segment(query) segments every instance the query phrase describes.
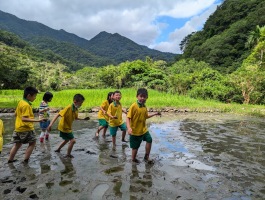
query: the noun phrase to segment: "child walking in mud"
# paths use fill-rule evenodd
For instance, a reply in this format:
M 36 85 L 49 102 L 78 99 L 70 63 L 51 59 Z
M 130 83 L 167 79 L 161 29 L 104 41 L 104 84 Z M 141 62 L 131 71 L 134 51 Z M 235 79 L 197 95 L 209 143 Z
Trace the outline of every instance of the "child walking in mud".
M 83 95 L 79 94 L 75 94 L 73 98 L 73 103 L 68 105 L 55 116 L 46 130 L 51 131 L 51 128 L 54 123 L 58 118 L 60 116 L 61 118 L 58 125 L 58 129 L 60 134 L 60 136 L 63 140 L 59 146 L 55 151 L 56 152 L 60 152 L 61 148 L 63 148 L 69 141 L 66 157 L 70 158 L 74 158 L 74 157 L 71 153 L 73 147 L 76 142 L 74 135 L 72 131 L 72 124 L 74 120 L 85 120 L 90 118 L 86 118 L 82 119 L 78 118 L 78 108 L 80 108 L 85 99 Z
M 16 118 L 15 123 L 15 129 L 13 133 L 13 141 L 14 145 L 11 150 L 9 156 L 8 163 L 11 163 L 17 161 L 17 159 L 14 159 L 15 156 L 20 147 L 24 144 L 28 143 L 28 147 L 26 150 L 24 159 L 24 163 L 28 163 L 30 157 L 32 153 L 36 143 L 36 134 L 34 130 L 34 122 L 42 122 L 46 120 L 44 119 L 37 119 L 39 120 L 34 119 L 34 115 L 32 109 L 31 102 L 33 102 L 36 98 L 38 91 L 36 88 L 32 87 L 27 87 L 24 91 L 23 100 L 20 100 L 16 109 L 15 114 Z
M 44 119 L 47 121 L 40 122 L 41 133 L 40 136 L 40 141 L 41 143 L 44 142 L 44 137 L 47 141 L 49 138 L 49 131 L 47 129 L 48 125 L 49 127 L 50 121 L 49 117 L 50 115 L 48 102 L 52 102 L 51 101 L 53 97 L 53 94 L 49 92 L 46 92 L 43 97 L 43 99 L 41 103 L 40 102 L 39 113 L 39 119 Z
M 101 104 L 100 109 L 98 113 L 98 116 L 99 126 L 95 134 L 96 137 L 98 137 L 101 130 L 103 129 L 103 135 L 101 136 L 105 137 L 108 126 L 109 116 L 107 114 L 108 109 L 109 105 L 113 102 L 112 101 L 113 92 L 109 92 L 107 96 L 107 99 Z
M 148 92 L 145 88 L 141 88 L 139 89 L 138 89 L 136 97 L 137 97 L 137 102 L 133 103 L 130 107 L 127 115 L 126 122 L 128 130 L 128 134 L 130 135 L 130 147 L 132 150 L 132 161 L 137 163 L 141 162 L 136 158 L 137 154 L 137 153 L 142 141 L 146 141 L 145 152 L 144 160 L 147 162 L 153 162 L 149 157 L 151 149 L 152 143 L 152 138 L 147 128 L 146 122 L 146 118 L 147 119 L 156 115 L 161 115 L 161 113 L 159 112 L 154 113 L 150 115 L 148 113 L 145 103 L 148 97 Z
M 124 143 L 128 142 L 125 139 L 126 133 L 127 127 L 126 129 L 126 124 L 123 122 L 122 117 L 122 112 L 126 113 L 126 111 L 122 109 L 122 106 L 120 102 L 121 98 L 121 92 L 119 91 L 115 91 L 113 94 L 113 101 L 110 105 L 108 109 L 107 113 L 110 119 L 109 120 L 109 127 L 111 137 L 112 135 L 112 140 L 113 150 L 117 149 L 116 148 L 116 135 L 119 127 L 122 132 L 122 142 Z

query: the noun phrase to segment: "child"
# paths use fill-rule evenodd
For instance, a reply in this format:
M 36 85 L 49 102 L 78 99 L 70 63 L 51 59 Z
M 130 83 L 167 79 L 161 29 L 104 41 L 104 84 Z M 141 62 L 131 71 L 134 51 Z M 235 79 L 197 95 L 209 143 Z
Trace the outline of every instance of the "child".
M 148 93 L 146 89 L 145 88 L 142 88 L 138 89 L 136 97 L 137 97 L 137 102 L 133 103 L 130 107 L 127 115 L 126 122 L 128 128 L 128 132 L 130 136 L 130 146 L 132 149 L 132 161 L 138 163 L 140 161 L 136 159 L 137 153 L 139 148 L 142 141 L 146 141 L 145 153 L 144 160 L 148 162 L 152 162 L 153 161 L 149 160 L 149 156 L 151 149 L 152 142 L 152 138 L 147 128 L 146 123 L 146 119 L 147 119 L 156 115 L 161 115 L 161 113 L 159 112 L 149 115 L 148 114 L 147 107 L 146 109 L 145 103 L 148 97 Z
M 26 150 L 24 159 L 24 163 L 28 163 L 30 157 L 35 146 L 36 142 L 36 135 L 34 129 L 34 123 L 32 122 L 38 122 L 45 121 L 45 119 L 41 119 L 35 120 L 34 117 L 31 104 L 36 98 L 38 91 L 36 88 L 32 87 L 27 87 L 24 91 L 23 100 L 20 100 L 16 109 L 15 114 L 16 118 L 15 125 L 15 129 L 13 133 L 13 139 L 14 145 L 11 150 L 9 156 L 8 163 L 11 163 L 17 161 L 14 157 L 19 149 L 22 145 L 28 143 L 29 146 Z
M 80 108 L 85 99 L 83 95 L 79 94 L 75 94 L 73 99 L 73 103 L 67 106 L 57 114 L 51 122 L 47 129 L 49 131 L 50 131 L 52 126 L 59 116 L 61 116 L 61 118 L 59 122 L 58 129 L 60 132 L 60 136 L 64 141 L 60 144 L 58 148 L 55 152 L 60 152 L 61 148 L 64 147 L 69 141 L 69 144 L 66 157 L 71 158 L 75 158 L 71 154 L 72 149 L 76 141 L 73 134 L 72 129 L 72 124 L 74 120 L 80 120 L 80 118 L 78 118 L 78 108 Z
M 107 115 L 107 111 L 110 104 L 111 102 L 112 104 L 112 98 L 113 92 L 109 92 L 107 96 L 107 99 L 101 104 L 100 109 L 98 113 L 99 127 L 97 130 L 96 134 L 94 135 L 97 137 L 99 136 L 99 132 L 103 129 L 103 137 L 105 136 L 108 126 L 109 116 Z
M 115 91 L 113 94 L 113 101 L 110 105 L 107 112 L 108 116 L 110 117 L 109 122 L 109 127 L 112 138 L 113 149 L 115 149 L 116 145 L 116 134 L 119 127 L 122 132 L 122 142 L 128 142 L 125 140 L 126 132 L 126 124 L 123 122 L 122 117 L 122 112 L 126 113 L 127 112 L 122 109 L 122 106 L 120 102 L 121 96 L 121 92 L 119 91 Z
M 1 154 L 3 146 L 3 139 L 4 127 L 3 122 L 0 118 L 0 154 Z
M 41 133 L 40 136 L 40 142 L 42 143 L 44 140 L 44 136 L 47 141 L 49 138 L 49 133 L 47 129 L 50 123 L 49 117 L 50 115 L 48 102 L 52 102 L 51 101 L 53 97 L 53 94 L 49 92 L 46 92 L 43 97 L 43 100 L 40 105 L 39 110 L 39 119 L 46 119 L 46 121 L 40 122 Z

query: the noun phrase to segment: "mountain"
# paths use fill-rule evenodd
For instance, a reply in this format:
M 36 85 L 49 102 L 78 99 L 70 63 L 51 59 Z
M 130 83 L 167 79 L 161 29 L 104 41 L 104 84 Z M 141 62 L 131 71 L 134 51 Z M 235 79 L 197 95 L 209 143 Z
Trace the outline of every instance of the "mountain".
M 205 24 L 202 30 L 191 34 L 185 37 L 181 44 L 182 48 L 184 52 L 182 58 L 193 58 L 199 61 L 204 61 L 208 63 L 213 67 L 224 73 L 229 73 L 234 71 L 241 66 L 243 60 L 250 54 L 250 50 L 245 45 L 250 32 L 254 30 L 257 25 L 261 26 L 265 26 L 265 19 L 264 15 L 265 11 L 265 0 L 225 0 L 208 19 Z
M 175 60 L 176 54 L 162 52 L 148 48 L 148 47 L 140 45 L 125 37 L 118 34 L 119 33 L 112 34 L 105 32 L 100 33 L 90 40 L 87 40 L 76 35 L 62 30 L 56 30 L 37 22 L 24 20 L 5 12 L 0 11 L 0 29 L 15 33 L 16 34 L 36 47 L 43 50 L 50 50 L 67 60 L 91 66 L 101 66 L 111 64 L 118 64 L 125 61 L 131 61 L 139 59 L 144 61 L 147 55 L 154 60 L 164 60 L 168 62 L 171 62 Z
M 101 32 L 89 41 L 89 45 L 87 49 L 95 54 L 100 56 L 118 61 L 118 63 L 128 60 L 131 61 L 136 60 L 135 58 L 142 60 L 145 60 L 146 56 L 148 56 L 155 60 L 159 60 L 172 61 L 176 55 L 171 53 L 162 53 L 159 51 L 150 49 L 146 46 L 140 45 L 125 37 L 117 33 L 113 34 L 108 33 L 104 31 L 102 32 Z

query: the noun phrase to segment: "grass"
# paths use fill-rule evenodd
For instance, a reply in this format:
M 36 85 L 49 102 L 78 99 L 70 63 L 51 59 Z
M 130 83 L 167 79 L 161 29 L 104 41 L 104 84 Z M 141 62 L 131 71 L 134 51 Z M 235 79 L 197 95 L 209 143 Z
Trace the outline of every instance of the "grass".
M 148 108 L 159 109 L 159 110 L 167 108 L 182 109 L 186 109 L 193 112 L 220 112 L 241 114 L 259 116 L 265 116 L 265 110 L 264 106 L 260 105 L 252 105 L 230 104 L 226 104 L 211 100 L 205 100 L 193 99 L 189 97 L 185 96 L 174 95 L 166 93 L 162 93 L 154 90 L 149 90 L 149 97 L 146 104 Z M 51 108 L 62 108 L 66 106 L 72 102 L 74 94 L 80 93 L 86 98 L 80 110 L 88 110 L 95 107 L 99 107 L 103 100 L 105 100 L 109 91 L 114 91 L 114 89 L 78 89 L 76 90 L 65 90 L 57 92 L 52 92 L 54 96 L 52 102 L 49 103 Z M 0 108 L 15 108 L 18 102 L 23 96 L 23 90 L 0 90 Z M 128 108 L 132 103 L 136 101 L 136 89 L 121 89 L 122 97 L 121 102 L 124 107 Z M 33 103 L 33 108 L 38 108 L 43 96 L 44 92 L 38 94 L 36 99 Z

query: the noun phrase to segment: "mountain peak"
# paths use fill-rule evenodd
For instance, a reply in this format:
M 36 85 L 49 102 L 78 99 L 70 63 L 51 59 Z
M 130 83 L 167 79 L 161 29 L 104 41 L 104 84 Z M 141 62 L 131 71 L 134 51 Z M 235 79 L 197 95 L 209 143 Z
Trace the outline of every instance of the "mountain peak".
M 0 29 L 6 30 L 14 33 L 18 35 L 22 38 L 36 46 L 42 46 L 44 50 L 44 48 L 53 50 L 57 48 L 56 54 L 57 53 L 65 57 L 65 48 L 70 48 L 63 46 L 67 43 L 75 46 L 74 48 L 78 47 L 83 49 L 73 50 L 66 58 L 70 60 L 77 57 L 81 59 L 82 58 L 88 55 L 92 55 L 96 58 L 100 57 L 101 61 L 102 59 L 110 61 L 107 64 L 118 64 L 125 61 L 130 61 L 139 59 L 144 60 L 146 56 L 148 56 L 155 60 L 160 60 L 171 61 L 175 59 L 175 54 L 170 53 L 166 53 L 151 49 L 145 46 L 137 44 L 137 43 L 123 36 L 118 33 L 109 33 L 105 31 L 102 31 L 90 40 L 87 40 L 76 35 L 68 32 L 63 29 L 57 30 L 51 28 L 43 24 L 37 22 L 27 21 L 21 19 L 14 16 L 10 14 L 6 13 L 0 11 Z M 55 42 L 50 42 L 48 46 L 44 43 L 53 40 Z M 101 63 L 94 59 L 94 63 L 98 63 L 99 66 Z M 79 55 L 73 54 L 78 51 Z M 84 55 L 80 55 L 82 50 Z M 59 49 L 63 49 L 60 52 Z M 91 60 L 91 56 L 88 58 Z M 106 63 L 104 60 L 104 65 Z

